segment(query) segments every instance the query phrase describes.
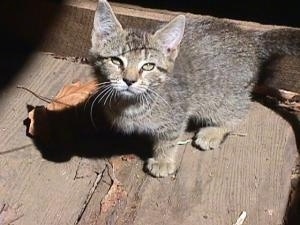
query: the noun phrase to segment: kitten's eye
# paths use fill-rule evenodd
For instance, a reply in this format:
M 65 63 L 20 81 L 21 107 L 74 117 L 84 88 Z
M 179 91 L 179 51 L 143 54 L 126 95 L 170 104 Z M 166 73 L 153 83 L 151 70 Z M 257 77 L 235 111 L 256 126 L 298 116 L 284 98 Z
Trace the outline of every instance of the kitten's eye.
M 116 57 L 111 57 L 111 62 L 114 64 L 119 66 L 123 66 L 123 62 L 120 58 Z
M 154 69 L 155 65 L 154 63 L 146 63 L 140 68 L 144 71 L 150 71 Z

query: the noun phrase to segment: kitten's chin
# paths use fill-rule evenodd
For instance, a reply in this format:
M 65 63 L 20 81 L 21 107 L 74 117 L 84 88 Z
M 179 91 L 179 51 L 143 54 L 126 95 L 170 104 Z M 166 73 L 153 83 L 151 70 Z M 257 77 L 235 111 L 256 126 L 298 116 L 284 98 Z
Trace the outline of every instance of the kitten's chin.
M 122 90 L 118 90 L 120 95 L 128 98 L 136 98 L 140 95 L 143 94 L 144 91 L 137 88 L 132 87 L 128 87 L 128 88 Z
M 127 89 L 127 90 L 120 91 L 120 95 L 125 97 L 132 98 L 136 97 L 138 95 L 136 93 L 132 92 L 132 91 Z
M 138 94 L 134 93 L 134 92 L 127 89 L 128 90 L 125 90 L 119 91 L 119 95 L 118 93 L 119 99 L 120 99 L 124 101 L 126 101 L 135 102 L 138 98 Z

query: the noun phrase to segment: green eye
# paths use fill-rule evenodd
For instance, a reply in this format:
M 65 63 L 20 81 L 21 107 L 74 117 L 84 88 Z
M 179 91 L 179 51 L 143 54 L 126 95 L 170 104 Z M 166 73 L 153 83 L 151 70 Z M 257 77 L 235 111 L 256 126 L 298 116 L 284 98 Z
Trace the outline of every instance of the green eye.
M 116 57 L 111 57 L 111 62 L 114 64 L 119 66 L 123 66 L 123 62 L 120 58 Z
M 140 68 L 144 71 L 150 71 L 154 69 L 155 65 L 154 63 L 146 63 Z

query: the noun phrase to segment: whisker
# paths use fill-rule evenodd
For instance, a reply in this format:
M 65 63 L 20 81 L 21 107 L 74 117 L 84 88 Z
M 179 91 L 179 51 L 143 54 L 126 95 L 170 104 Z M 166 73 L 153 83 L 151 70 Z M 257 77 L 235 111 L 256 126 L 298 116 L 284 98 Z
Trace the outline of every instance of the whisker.
M 116 91 L 113 87 L 112 92 L 112 94 L 109 100 L 109 106 L 111 109 L 111 102 L 115 95 Z
M 152 102 L 153 103 L 155 103 L 155 99 L 153 99 L 153 98 L 149 92 L 146 92 L 146 94 L 150 99 Z
M 97 93 L 100 95 L 101 95 L 105 93 L 106 93 L 107 90 L 110 89 L 110 85 L 106 85 L 108 86 L 105 86 L 102 90 Z M 99 104 L 99 101 L 98 102 Z
M 143 84 L 141 89 L 140 87 L 139 89 L 141 90 L 143 87 L 144 92 L 143 94 L 147 103 L 146 104 L 150 106 L 151 104 L 156 102 L 152 95 L 151 96 L 151 92 L 150 94 L 147 89 L 149 88 L 147 86 L 146 88 Z
M 144 101 L 142 93 L 139 97 L 139 101 L 141 101 L 142 105 L 143 108 L 144 106 Z
M 109 87 L 105 89 L 102 93 L 104 94 L 102 96 L 98 101 L 99 104 L 103 98 L 109 94 L 111 88 L 112 88 L 110 85 Z
M 93 118 L 93 109 L 94 105 L 97 100 L 101 95 L 101 93 L 99 93 L 93 101 L 91 105 L 90 116 L 91 122 L 94 128 L 97 129 L 96 124 Z
M 109 84 L 114 83 L 112 81 L 109 81 L 105 82 L 97 83 L 96 86 L 101 86 L 107 84 Z
M 99 92 L 97 92 L 91 96 L 95 96 L 97 93 L 97 95 L 93 101 L 91 105 L 90 112 L 90 116 L 91 122 L 94 128 L 97 129 L 97 127 L 93 117 L 93 111 L 94 105 L 97 100 L 97 99 L 101 97 L 101 95 L 104 96 L 102 95 L 106 93 L 106 92 L 111 86 L 107 84 L 108 85 L 104 87 L 103 90 L 102 90 Z M 98 102 L 99 104 L 99 101 Z
M 107 97 L 106 97 L 103 105 L 105 105 L 110 96 L 111 96 L 113 88 L 111 85 L 109 89 L 108 88 L 108 93 Z
M 86 109 L 87 105 L 92 97 L 93 97 L 97 94 L 99 94 L 99 90 L 100 90 L 105 87 L 107 86 L 102 87 L 104 86 L 100 87 L 96 87 L 98 88 L 94 91 L 95 92 L 91 94 L 85 102 L 84 107 L 84 112 Z
M 146 106 L 147 107 L 151 106 L 150 105 L 146 95 L 147 93 L 146 91 L 145 93 L 145 88 L 143 87 L 138 87 L 136 88 L 143 91 L 141 95 L 140 93 L 141 96 L 142 104 Z
M 146 103 L 150 108 L 151 103 L 149 103 L 147 96 L 147 92 L 144 92 L 143 94 L 145 98 Z
M 147 90 L 154 94 L 155 95 L 165 103 L 171 108 L 170 104 L 160 95 L 156 92 L 148 87 Z

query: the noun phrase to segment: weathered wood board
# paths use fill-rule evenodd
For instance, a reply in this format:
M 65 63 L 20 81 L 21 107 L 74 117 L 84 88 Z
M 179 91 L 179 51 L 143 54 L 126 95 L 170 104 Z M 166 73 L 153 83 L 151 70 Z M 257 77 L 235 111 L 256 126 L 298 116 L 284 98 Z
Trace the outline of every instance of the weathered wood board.
M 59 163 L 43 159 L 35 144 L 26 136 L 23 121 L 27 115 L 26 104 L 39 104 L 43 103 L 31 94 L 20 89 L 15 89 L 18 84 L 44 96 L 53 97 L 62 86 L 78 79 L 85 80 L 90 79 L 91 70 L 88 65 L 72 62 L 63 58 L 55 58 L 48 54 L 41 53 L 34 56 L 12 84 L 0 92 L 0 202 L 8 204 L 11 209 L 15 210 L 18 218 L 13 224 L 27 225 L 54 224 L 136 224 L 147 225 L 206 224 L 211 225 L 234 224 L 240 213 L 246 210 L 247 218 L 243 225 L 273 225 L 282 224 L 289 193 L 291 170 L 298 152 L 292 128 L 286 121 L 274 112 L 258 103 L 253 103 L 250 114 L 236 132 L 244 135 L 231 135 L 219 151 L 201 152 L 195 149 L 189 144 L 180 146 L 183 155 L 179 170 L 176 176 L 163 179 L 152 178 L 143 172 L 143 163 L 139 158 L 131 156 L 115 156 L 110 159 L 73 157 L 68 161 Z M 86 57 L 89 46 L 90 33 L 95 3 L 84 1 L 70 1 L 66 7 L 63 15 L 51 29 L 49 35 L 41 46 L 43 51 L 50 51 L 63 56 Z M 135 8 L 125 10 L 117 5 L 115 9 L 126 24 L 132 24 L 136 26 L 151 26 L 170 19 L 174 13 L 164 15 L 153 11 L 146 13 Z M 0 203 L 0 225 L 6 224 L 2 213 Z M 187 134 L 182 140 L 191 138 L 191 134 Z M 138 18 L 128 16 L 130 13 Z
M 40 46 L 40 50 L 53 53 L 64 56 L 88 57 L 88 52 L 91 46 L 90 36 L 93 25 L 93 19 L 95 10 L 97 5 L 96 1 L 82 0 L 68 0 L 61 8 L 61 12 L 50 28 Z M 112 3 L 112 7 L 123 27 L 128 29 L 128 27 L 150 31 L 156 30 L 159 25 L 170 20 L 181 13 L 164 10 L 159 10 L 147 9 L 136 6 Z M 260 80 L 265 84 L 270 87 L 278 89 L 285 89 L 296 92 L 299 92 L 300 83 L 298 78 L 300 69 L 299 58 L 295 58 L 284 56 L 276 59 L 276 64 L 272 62 L 266 66 L 266 69 L 262 72 L 263 76 Z M 266 30 L 283 28 L 283 27 L 271 25 L 263 25 L 258 23 L 233 20 L 227 20 L 235 23 L 243 29 L 251 30 L 255 31 L 260 30 Z M 274 76 L 269 77 L 270 74 L 274 74 Z M 198 15 L 200 17 L 204 16 Z
M 234 224 L 240 213 L 245 210 L 248 216 L 243 225 L 253 225 L 268 224 L 273 225 L 281 224 L 284 216 L 289 193 L 291 169 L 297 153 L 292 130 L 288 124 L 273 112 L 257 103 L 254 103 L 250 114 L 244 124 L 241 125 L 237 131 L 238 134 L 246 134 L 246 136 L 230 136 L 219 151 L 201 152 L 189 145 L 182 147 L 183 155 L 179 170 L 175 178 L 156 179 L 146 175 L 142 171 L 143 164 L 138 160 L 134 160 L 127 162 L 121 162 L 121 168 L 115 172 L 118 179 L 127 193 L 127 197 L 117 198 L 117 203 L 107 210 L 101 210 L 100 204 L 103 200 L 103 190 L 107 191 L 111 183 L 111 179 L 103 179 L 97 188 L 79 224 L 136 224 L 141 225 L 146 224 L 157 225 L 164 224 L 168 225 L 183 224 L 187 225 L 200 224 L 218 225 L 223 224 Z M 120 165 L 120 161 L 116 160 L 115 164 Z
M 96 2 L 85 0 L 68 0 L 63 7 L 61 15 L 57 18 L 56 22 L 53 23 L 40 47 L 41 51 L 48 51 L 53 52 L 59 55 L 72 56 L 87 57 L 90 46 L 90 35 L 93 25 L 93 20 L 94 14 L 97 4 Z M 159 10 L 147 9 L 140 7 L 128 5 L 112 3 L 113 9 L 124 28 L 129 27 L 151 30 L 158 25 L 170 20 L 181 13 L 164 10 Z M 279 26 L 267 25 L 263 25 L 251 22 L 243 22 L 230 19 L 244 29 L 263 30 L 275 28 L 279 28 Z
M 54 95 L 62 85 L 80 77 L 85 80 L 91 69 L 86 65 L 79 64 L 38 54 L 22 73 L 14 84 L 1 93 L 1 152 L 14 149 L 16 151 L 0 155 L 0 167 L 1 180 L 0 199 L 12 206 L 20 205 L 18 212 L 23 215 L 15 224 L 76 224 L 77 218 L 79 224 L 118 224 L 232 224 L 243 210 L 248 213 L 246 224 L 281 224 L 289 192 L 291 168 L 297 152 L 292 130 L 287 122 L 270 110 L 257 103 L 253 104 L 251 112 L 246 120 L 236 132 L 247 136 L 230 136 L 220 151 L 200 152 L 189 145 L 181 146 L 183 155 L 180 169 L 175 177 L 160 179 L 153 178 L 144 173 L 142 161 L 134 157 L 126 161 L 117 156 L 111 160 L 115 176 L 119 181 L 124 193 L 117 190 L 117 199 L 103 199 L 111 187 L 112 167 L 106 160 L 91 160 L 74 157 L 69 162 L 57 163 L 44 160 L 29 138 L 25 136 L 25 128 L 21 122 L 26 116 L 26 103 L 42 104 L 30 94 L 16 88 L 16 84 L 25 86 L 38 93 L 49 96 Z M 83 178 L 77 179 L 75 174 L 81 164 L 85 166 Z M 110 200 L 105 209 L 100 210 L 103 203 Z M 86 205 L 88 196 L 92 199 Z
M 27 116 L 26 104 L 45 104 L 31 94 L 20 89 L 16 89 L 17 85 L 22 85 L 36 92 L 49 97 L 53 96 L 62 87 L 64 83 L 69 83 L 74 79 L 86 74 L 89 69 L 87 66 L 68 62 L 63 60 L 54 59 L 53 57 L 38 53 L 26 67 L 15 82 L 5 90 L 1 90 L 0 105 L 1 110 L 0 115 L 0 202 L 8 204 L 12 208 L 18 207 L 17 211 L 20 218 L 13 223 L 22 225 L 59 224 L 74 224 L 87 198 L 97 176 L 96 172 L 103 169 L 103 164 L 97 160 L 89 160 L 88 165 L 85 160 L 78 157 L 72 158 L 69 162 L 61 163 L 56 163 L 48 161 L 42 158 L 39 152 L 32 142 L 30 138 L 26 136 L 25 127 L 22 122 Z M 1 222 L 5 223 L 0 218 L 0 224 L 3 225 Z

